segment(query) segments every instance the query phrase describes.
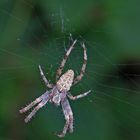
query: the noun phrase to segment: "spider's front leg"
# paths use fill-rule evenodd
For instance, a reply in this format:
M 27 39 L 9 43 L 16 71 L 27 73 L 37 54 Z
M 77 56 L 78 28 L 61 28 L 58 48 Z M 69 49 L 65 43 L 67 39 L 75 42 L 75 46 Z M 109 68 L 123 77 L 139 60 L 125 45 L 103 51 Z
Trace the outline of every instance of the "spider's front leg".
M 41 102 L 42 98 L 40 97 L 38 97 L 38 98 L 25 107 L 18 111 L 21 113 L 24 113 L 28 111 L 29 110 L 38 103 Z
M 49 101 L 50 97 L 48 90 L 47 92 L 42 95 L 36 99 L 36 100 L 32 102 L 28 105 L 20 110 L 19 112 L 21 113 L 25 113 L 26 112 L 36 105 L 36 106 L 31 112 L 25 119 L 25 121 L 26 123 L 30 121 L 31 119 L 40 108 L 41 108 Z
M 66 122 L 62 132 L 59 134 L 57 135 L 60 137 L 64 137 L 67 132 L 68 128 L 71 134 L 73 131 L 73 113 L 70 106 L 69 101 L 68 102 L 67 98 L 65 98 L 64 101 L 61 102 L 62 107 Z

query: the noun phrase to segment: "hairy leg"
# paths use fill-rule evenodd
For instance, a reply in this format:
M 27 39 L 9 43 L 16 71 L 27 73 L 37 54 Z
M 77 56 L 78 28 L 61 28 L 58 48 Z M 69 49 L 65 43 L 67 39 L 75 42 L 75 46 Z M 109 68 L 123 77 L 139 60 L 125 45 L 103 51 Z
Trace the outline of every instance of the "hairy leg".
M 39 103 L 27 117 L 26 116 L 25 122 L 28 123 L 26 122 L 30 121 L 30 119 L 34 116 L 36 112 L 46 104 L 50 98 L 49 92 L 48 91 L 46 92 L 35 100 L 36 101 L 31 102 L 28 106 L 24 108 L 19 111 L 20 113 L 24 113 L 30 109 L 38 103 Z
M 50 84 L 44 74 L 42 69 L 40 65 L 39 66 L 40 74 L 45 84 L 48 88 L 53 88 L 53 84 Z
M 38 103 L 43 99 L 40 97 L 39 97 L 34 101 L 32 102 L 28 105 L 20 110 L 18 111 L 21 113 L 25 113 L 26 112 Z
M 85 43 L 81 44 L 84 50 L 84 60 L 81 70 L 80 75 L 77 76 L 74 80 L 73 85 L 74 85 L 80 81 L 84 75 L 86 67 L 87 61 L 87 54 L 85 44 L 83 44 Z
M 60 65 L 60 66 L 57 70 L 56 76 L 56 80 L 59 78 L 61 74 L 63 69 L 68 57 L 69 56 L 71 52 L 74 47 L 74 46 L 77 41 L 76 39 L 67 51 L 66 54 L 65 54 L 63 59 Z
M 30 121 L 31 119 L 39 109 L 43 107 L 47 102 L 45 102 L 41 101 L 33 110 L 25 119 L 25 121 L 26 123 Z
M 25 121 L 26 123 L 30 121 L 31 118 L 35 115 L 37 111 L 41 108 L 49 101 L 50 97 L 48 93 L 48 92 L 44 93 L 42 96 L 42 100 L 33 110 L 25 119 Z
M 62 132 L 59 134 L 57 135 L 60 137 L 64 137 L 67 132 L 68 128 L 70 131 L 71 132 L 73 132 L 73 114 L 69 103 L 67 99 L 65 97 L 64 101 L 61 102 L 62 107 L 66 122 Z
M 67 96 L 72 100 L 76 100 L 83 97 L 87 96 L 91 91 L 91 90 L 88 91 L 82 94 L 76 95 L 78 96 L 73 96 L 69 93 Z
M 73 115 L 70 115 L 69 118 L 69 132 L 72 133 L 73 133 Z
M 25 107 L 18 111 L 21 113 L 24 113 L 28 111 L 29 110 L 38 103 L 45 99 L 46 100 L 48 100 L 49 96 L 49 91 L 47 91 L 39 97 L 35 99 L 35 100 Z

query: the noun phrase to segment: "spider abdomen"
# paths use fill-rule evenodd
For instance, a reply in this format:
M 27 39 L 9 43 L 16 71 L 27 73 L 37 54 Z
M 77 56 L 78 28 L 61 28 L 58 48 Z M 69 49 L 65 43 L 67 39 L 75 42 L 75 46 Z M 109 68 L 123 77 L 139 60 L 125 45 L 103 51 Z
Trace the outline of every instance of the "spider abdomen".
M 57 82 L 56 84 L 59 91 L 69 91 L 71 86 L 72 86 L 74 75 L 74 74 L 73 70 L 68 70 L 67 72 L 63 74 Z

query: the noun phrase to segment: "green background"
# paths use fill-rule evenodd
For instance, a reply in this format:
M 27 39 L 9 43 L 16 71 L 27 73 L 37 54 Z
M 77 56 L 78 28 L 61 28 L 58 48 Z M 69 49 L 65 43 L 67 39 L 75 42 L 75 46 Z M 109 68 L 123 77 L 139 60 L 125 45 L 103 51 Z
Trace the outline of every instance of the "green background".
M 23 122 L 26 115 L 19 114 L 19 109 L 32 101 L 46 90 L 44 84 L 39 75 L 38 65 L 41 65 L 47 77 L 51 82 L 55 83 L 55 76 L 56 70 L 61 61 L 65 51 L 69 46 L 69 36 L 71 32 L 73 39 L 78 39 L 75 49 L 70 56 L 63 72 L 70 68 L 74 69 L 76 75 L 79 73 L 83 58 L 83 51 L 80 46 L 80 42 L 84 41 L 87 47 L 88 59 L 87 69 L 84 77 L 80 83 L 71 88 L 71 94 L 76 95 L 90 89 L 93 91 L 89 96 L 77 101 L 70 101 L 74 114 L 74 133 L 66 135 L 64 139 L 71 140 L 92 140 L 140 140 L 140 26 L 140 0 L 113 0 L 115 1 L 107 0 L 71 0 L 67 1 L 61 0 L 1 0 L 0 3 L 0 140 L 43 140 L 60 139 L 53 133 L 61 131 L 65 123 L 63 114 L 61 108 L 48 104 L 36 114 L 32 121 L 28 125 Z

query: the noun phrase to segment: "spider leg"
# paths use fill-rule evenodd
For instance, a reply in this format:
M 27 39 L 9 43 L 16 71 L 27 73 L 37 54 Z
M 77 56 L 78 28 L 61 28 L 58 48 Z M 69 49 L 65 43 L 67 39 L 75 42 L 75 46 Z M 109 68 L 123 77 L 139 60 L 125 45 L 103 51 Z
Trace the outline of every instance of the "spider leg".
M 57 135 L 60 137 L 64 137 L 67 132 L 68 128 L 72 134 L 73 130 L 73 114 L 68 100 L 65 98 L 64 101 L 61 102 L 62 107 L 66 122 L 62 132 L 59 134 Z
M 30 120 L 40 108 L 41 108 L 48 102 L 40 102 L 33 110 L 25 119 L 25 121 L 26 123 L 30 121 Z
M 87 96 L 91 91 L 91 90 L 88 91 L 82 94 L 80 94 L 76 96 L 74 96 L 69 93 L 67 96 L 72 100 L 76 100 L 83 97 Z
M 21 113 L 25 113 L 26 112 L 38 103 L 43 104 L 42 103 L 42 102 L 46 102 L 50 99 L 49 92 L 47 91 L 39 97 L 35 99 L 35 100 L 25 107 L 18 111 Z M 40 104 L 38 104 L 38 105 L 39 105 Z
M 77 41 L 76 39 L 70 47 L 65 54 L 63 59 L 61 63 L 59 68 L 57 69 L 56 76 L 56 81 L 60 76 L 61 74 L 65 64 L 67 60 L 67 59 L 71 52 L 74 47 L 74 46 Z
M 40 74 L 45 84 L 48 88 L 53 88 L 53 84 L 50 84 L 44 74 L 42 69 L 40 65 L 39 66 Z
M 45 93 L 41 96 L 42 100 L 32 111 L 25 119 L 25 121 L 26 123 L 30 121 L 31 118 L 35 115 L 37 111 L 41 108 L 49 101 L 50 97 L 47 91 L 46 93 Z
M 86 67 L 87 61 L 87 54 L 85 44 L 83 44 L 85 43 L 81 44 L 84 50 L 84 60 L 81 70 L 80 75 L 79 75 L 74 79 L 73 84 L 74 85 L 80 81 L 84 75 Z
M 26 112 L 38 103 L 43 99 L 40 97 L 39 97 L 34 101 L 30 103 L 30 104 L 23 108 L 24 109 L 19 110 L 20 113 L 25 113 Z

